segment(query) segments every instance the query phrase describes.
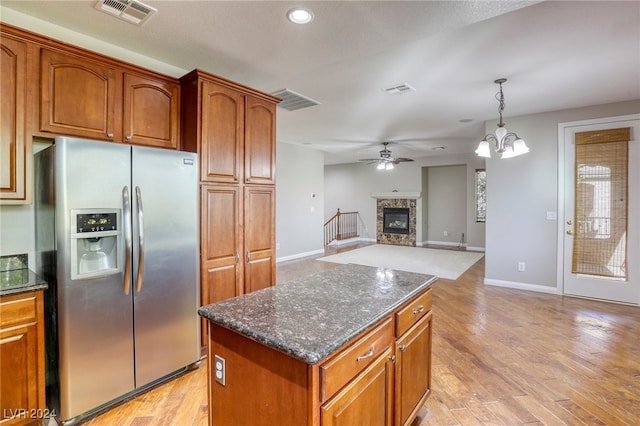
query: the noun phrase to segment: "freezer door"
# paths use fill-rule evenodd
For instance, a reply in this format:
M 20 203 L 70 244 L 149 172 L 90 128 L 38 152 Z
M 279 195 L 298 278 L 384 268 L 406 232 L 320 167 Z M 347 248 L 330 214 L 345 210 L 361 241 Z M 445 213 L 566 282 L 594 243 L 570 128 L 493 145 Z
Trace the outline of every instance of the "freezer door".
M 143 147 L 133 147 L 133 178 L 134 256 L 133 269 L 136 387 L 143 386 L 199 360 L 199 318 L 197 312 L 199 304 L 199 244 L 198 181 L 197 158 L 195 154 L 183 152 Z
M 130 147 L 118 144 L 57 137 L 54 146 L 54 167 L 37 173 L 54 173 L 56 224 L 55 228 L 57 249 L 57 310 L 60 384 L 60 419 L 69 419 L 102 405 L 134 389 L 133 348 L 133 322 L 132 293 L 126 294 L 124 286 L 125 253 L 124 234 L 119 234 L 117 247 L 108 248 L 117 250 L 117 259 L 111 258 L 109 268 L 105 268 L 105 274 L 86 274 L 90 277 L 72 279 L 72 270 L 77 269 L 82 257 L 74 242 L 83 248 L 87 240 L 74 240 L 73 235 L 78 234 L 77 211 L 107 212 L 117 219 L 117 231 L 124 231 L 123 216 L 123 189 L 130 187 Z M 97 240 L 89 250 L 108 251 Z

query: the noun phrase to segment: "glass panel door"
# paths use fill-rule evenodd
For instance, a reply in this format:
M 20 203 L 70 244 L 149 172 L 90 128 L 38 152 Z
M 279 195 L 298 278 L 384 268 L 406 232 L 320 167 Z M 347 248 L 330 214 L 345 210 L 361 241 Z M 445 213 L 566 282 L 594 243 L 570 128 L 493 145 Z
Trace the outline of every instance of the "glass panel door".
M 613 120 L 607 123 L 570 125 L 564 128 L 564 187 L 563 288 L 565 294 L 636 304 L 640 304 L 640 228 L 638 218 L 640 214 L 640 143 L 632 139 L 640 134 L 640 120 Z

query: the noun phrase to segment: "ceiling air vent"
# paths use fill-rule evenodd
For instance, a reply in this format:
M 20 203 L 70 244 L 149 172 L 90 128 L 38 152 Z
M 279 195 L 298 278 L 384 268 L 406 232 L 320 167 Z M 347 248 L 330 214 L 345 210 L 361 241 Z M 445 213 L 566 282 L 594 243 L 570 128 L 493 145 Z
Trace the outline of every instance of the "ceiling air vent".
M 98 0 L 94 7 L 96 9 L 116 17 L 132 24 L 140 26 L 150 18 L 158 10 L 136 0 Z
M 313 106 L 321 104 L 320 103 L 312 99 L 299 94 L 288 89 L 284 89 L 270 94 L 283 100 L 277 106 L 291 111 L 292 111 Z
M 402 83 L 404 84 L 396 85 L 384 89 L 385 92 L 390 95 L 399 94 L 411 91 L 415 91 L 415 88 L 406 83 Z

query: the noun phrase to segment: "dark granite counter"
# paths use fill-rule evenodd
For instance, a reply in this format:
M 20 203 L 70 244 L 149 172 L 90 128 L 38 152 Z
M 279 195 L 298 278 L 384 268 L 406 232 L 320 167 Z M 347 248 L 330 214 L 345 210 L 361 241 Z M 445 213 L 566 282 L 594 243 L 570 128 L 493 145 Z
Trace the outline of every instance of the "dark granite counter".
M 45 289 L 47 288 L 47 283 L 36 274 L 28 268 L 27 255 L 0 256 L 0 296 L 3 296 Z
M 394 270 L 349 264 L 345 265 L 287 283 L 199 308 L 198 313 L 211 321 L 309 364 L 315 364 L 356 337 L 431 285 L 438 278 L 434 276 Z

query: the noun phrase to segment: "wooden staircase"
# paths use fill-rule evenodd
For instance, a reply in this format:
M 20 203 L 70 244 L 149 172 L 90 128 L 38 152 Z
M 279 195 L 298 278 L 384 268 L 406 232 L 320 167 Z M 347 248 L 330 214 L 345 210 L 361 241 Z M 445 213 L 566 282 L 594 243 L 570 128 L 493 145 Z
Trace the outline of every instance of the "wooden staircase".
M 340 209 L 337 209 L 337 213 L 324 224 L 324 245 L 326 246 L 336 240 L 344 240 L 359 237 L 359 212 L 340 212 Z

